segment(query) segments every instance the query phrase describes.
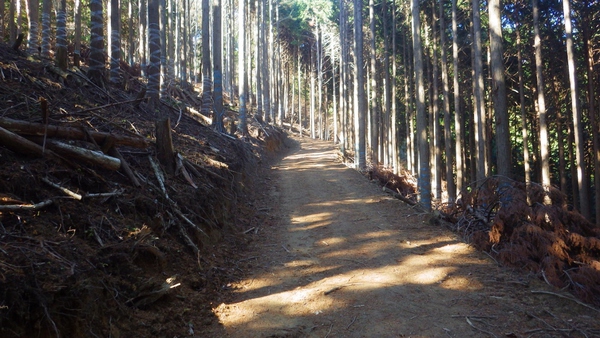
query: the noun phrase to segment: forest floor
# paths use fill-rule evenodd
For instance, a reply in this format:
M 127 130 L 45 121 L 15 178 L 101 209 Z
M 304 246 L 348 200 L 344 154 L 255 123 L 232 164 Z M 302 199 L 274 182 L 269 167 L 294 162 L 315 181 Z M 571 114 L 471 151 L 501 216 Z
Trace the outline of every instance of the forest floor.
M 339 162 L 336 149 L 329 143 L 303 138 L 286 140 L 289 148 L 282 160 L 273 164 L 267 179 L 265 207 L 275 218 L 252 231 L 255 241 L 242 260 L 250 265 L 247 277 L 231 284 L 232 298 L 214 309 L 224 330 L 216 330 L 213 336 L 246 337 L 568 337 L 591 337 L 600 335 L 599 311 L 572 300 L 570 295 L 548 285 L 533 274 L 499 266 L 493 259 L 465 243 L 455 234 L 412 207 L 382 192 L 381 187 Z

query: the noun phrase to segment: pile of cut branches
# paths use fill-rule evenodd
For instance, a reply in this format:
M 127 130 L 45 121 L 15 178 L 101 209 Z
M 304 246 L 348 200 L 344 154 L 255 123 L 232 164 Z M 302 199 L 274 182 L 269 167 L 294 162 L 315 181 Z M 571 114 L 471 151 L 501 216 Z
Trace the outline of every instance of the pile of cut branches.
M 528 185 L 501 177 L 490 177 L 469 192 L 464 192 L 451 211 L 451 227 L 462 235 L 477 248 L 487 252 L 499 262 L 531 271 L 537 274 L 549 284 L 562 288 L 569 289 L 582 300 L 600 306 L 600 230 L 575 211 L 569 209 L 564 195 L 555 188 L 545 189 L 536 183 Z

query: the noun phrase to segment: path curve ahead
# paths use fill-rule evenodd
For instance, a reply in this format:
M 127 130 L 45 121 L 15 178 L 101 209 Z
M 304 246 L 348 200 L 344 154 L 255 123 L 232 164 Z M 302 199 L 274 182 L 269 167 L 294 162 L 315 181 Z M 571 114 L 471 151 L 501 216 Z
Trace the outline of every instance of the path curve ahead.
M 491 336 L 526 337 L 539 331 L 539 336 L 559 336 L 565 332 L 549 332 L 549 325 L 561 330 L 578 325 L 589 333 L 596 313 L 573 302 L 552 295 L 532 293 L 532 289 L 555 292 L 536 278 L 498 267 L 487 255 L 475 251 L 446 229 L 430 224 L 425 217 L 404 203 L 386 195 L 379 187 L 337 161 L 334 146 L 329 143 L 306 139 L 290 139 L 290 153 L 272 168 L 272 201 L 278 225 L 260 228 L 254 250 L 247 255 L 257 263 L 248 278 L 235 285 L 234 300 L 228 304 L 222 304 L 214 309 L 229 337 L 473 337 Z

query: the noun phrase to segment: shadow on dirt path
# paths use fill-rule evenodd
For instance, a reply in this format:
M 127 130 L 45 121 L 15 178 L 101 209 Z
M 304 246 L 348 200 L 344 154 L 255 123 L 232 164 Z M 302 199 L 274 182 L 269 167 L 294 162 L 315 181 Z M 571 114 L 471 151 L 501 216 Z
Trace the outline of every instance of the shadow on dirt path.
M 427 218 L 403 203 L 390 197 L 355 171 L 337 162 L 335 148 L 329 143 L 306 139 L 294 139 L 291 152 L 272 168 L 274 184 L 271 188 L 272 206 L 279 220 L 278 225 L 259 229 L 254 250 L 247 254 L 247 260 L 255 260 L 255 267 L 246 279 L 236 284 L 232 303 L 219 305 L 215 310 L 229 337 L 464 337 L 593 336 L 600 333 L 600 326 L 595 320 L 597 312 L 552 294 L 540 294 L 531 291 L 559 292 L 540 282 L 537 278 L 499 267 L 484 254 L 475 251 L 447 230 L 430 224 Z

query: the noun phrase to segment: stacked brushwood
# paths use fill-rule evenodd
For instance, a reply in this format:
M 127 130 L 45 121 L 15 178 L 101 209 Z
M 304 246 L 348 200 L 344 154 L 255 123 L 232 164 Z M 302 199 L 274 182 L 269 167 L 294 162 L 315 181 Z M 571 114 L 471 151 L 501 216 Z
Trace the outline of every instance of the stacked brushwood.
M 454 207 L 448 210 L 451 227 L 462 235 L 476 247 L 488 253 L 500 263 L 525 269 L 535 273 L 547 283 L 559 288 L 570 289 L 578 298 L 600 307 L 600 229 L 596 227 L 576 211 L 569 208 L 565 195 L 555 188 L 544 188 L 537 184 L 529 184 L 513 181 L 500 177 L 491 177 L 463 194 Z

